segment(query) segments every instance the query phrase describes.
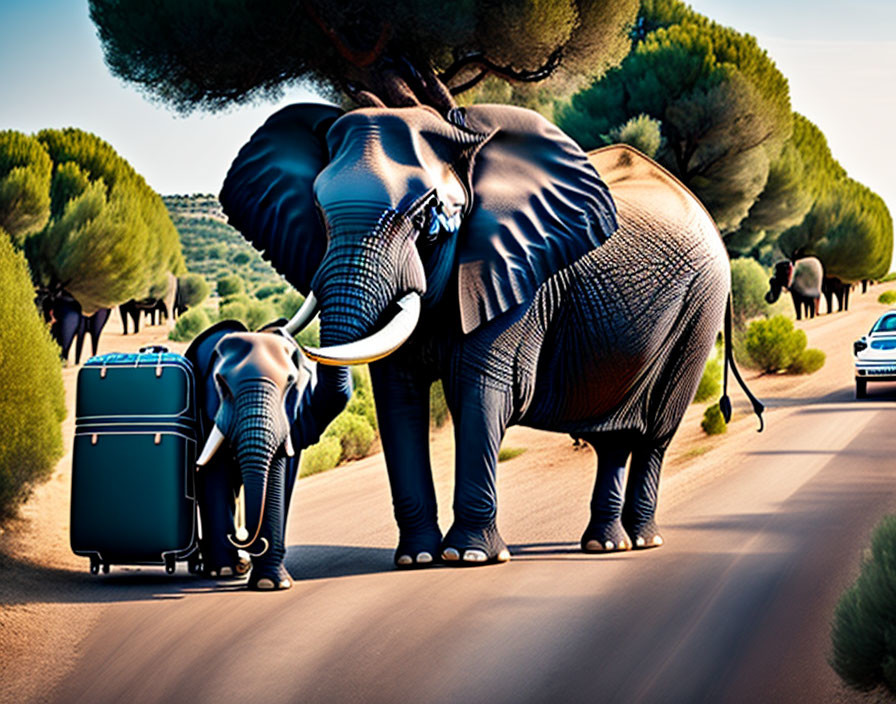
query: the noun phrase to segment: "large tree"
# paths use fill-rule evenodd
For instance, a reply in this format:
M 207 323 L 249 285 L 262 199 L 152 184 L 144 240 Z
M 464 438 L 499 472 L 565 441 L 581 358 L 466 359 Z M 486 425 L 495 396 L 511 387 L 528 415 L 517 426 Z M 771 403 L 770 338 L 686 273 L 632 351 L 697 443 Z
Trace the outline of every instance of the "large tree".
M 9 130 L 0 132 L 0 226 L 19 248 L 27 236 L 45 226 L 50 214 L 49 188 L 52 164 L 48 154 L 41 144 L 32 137 L 16 131 Z
M 605 144 L 607 135 L 641 114 L 659 122 L 664 142 L 656 157 L 703 200 L 723 232 L 733 232 L 744 219 L 767 183 L 770 168 L 790 135 L 792 122 L 787 81 L 755 39 L 707 20 L 680 4 L 667 2 L 658 10 L 659 3 L 646 4 L 636 26 L 637 45 L 621 64 L 586 90 L 577 94 L 558 113 L 559 124 L 587 149 Z
M 107 64 L 115 75 L 137 84 L 150 95 L 185 112 L 197 107 L 213 110 L 261 96 L 277 95 L 283 87 L 300 82 L 314 85 L 337 100 L 346 96 L 361 104 L 398 106 L 425 103 L 444 111 L 454 106 L 454 98 L 490 76 L 517 83 L 552 80 L 555 92 L 571 91 L 621 60 L 630 47 L 629 30 L 637 12 L 638 0 L 460 0 L 449 7 L 426 0 L 303 0 L 274 0 L 252 3 L 241 0 L 90 0 L 90 11 L 104 49 Z
M 60 130 L 44 130 L 36 136 L 54 165 L 48 191 L 50 218 L 47 226 L 27 240 L 25 249 L 37 284 L 52 296 L 65 290 L 77 300 L 87 314 L 132 298 L 145 296 L 150 288 L 165 280 L 166 272 L 182 273 L 184 266 L 178 236 L 162 200 L 112 147 L 94 135 L 72 128 Z

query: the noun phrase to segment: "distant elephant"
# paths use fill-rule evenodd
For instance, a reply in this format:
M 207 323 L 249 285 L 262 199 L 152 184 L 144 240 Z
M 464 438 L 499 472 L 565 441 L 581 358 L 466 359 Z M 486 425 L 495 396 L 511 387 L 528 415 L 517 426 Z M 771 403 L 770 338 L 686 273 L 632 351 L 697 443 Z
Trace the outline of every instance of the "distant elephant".
M 258 590 L 287 589 L 292 583 L 283 563 L 286 548 L 284 538 L 288 509 L 298 466 L 296 452 L 316 442 L 327 425 L 343 408 L 351 394 L 351 379 L 346 367 L 320 368 L 318 372 L 303 356 L 294 340 L 277 327 L 261 332 L 250 333 L 241 322 L 228 320 L 220 322 L 197 336 L 184 355 L 193 363 L 197 379 L 197 403 L 204 446 L 197 463 L 196 485 L 202 533 L 200 548 L 207 576 L 238 576 L 245 571 L 236 549 L 245 549 L 253 556 L 249 588 Z M 241 542 L 234 537 L 234 501 L 241 484 L 244 488 L 248 540 Z
M 498 531 L 495 478 L 498 450 L 507 425 L 514 423 L 568 433 L 586 440 L 597 449 L 598 465 L 591 520 L 580 542 L 587 552 L 652 547 L 663 543 L 654 519 L 662 457 L 692 397 L 723 320 L 729 291 L 729 262 L 717 228 L 697 200 L 663 168 L 629 147 L 606 148 L 591 156 L 610 188 L 575 143 L 536 113 L 516 107 L 478 105 L 451 111 L 447 119 L 426 107 L 358 109 L 347 113 L 324 105 L 294 105 L 274 114 L 240 151 L 225 180 L 219 199 L 231 222 L 308 298 L 287 329 L 300 330 L 319 311 L 321 348 L 305 351 L 324 364 L 370 362 L 378 419 L 400 535 L 394 558 L 397 566 L 428 565 L 440 558 L 456 565 L 508 560 L 510 555 Z M 442 540 L 429 457 L 429 387 L 442 378 L 455 429 L 456 460 L 454 524 Z M 626 461 L 632 455 L 627 488 L 623 491 Z
M 780 296 L 782 289 L 787 288 L 790 292 L 794 303 L 797 321 L 802 319 L 804 312 L 808 318 L 814 318 L 819 312 L 822 282 L 824 277 L 822 264 L 816 257 L 805 257 L 792 262 L 788 260 L 783 260 L 776 263 L 773 276 L 769 279 L 770 288 L 765 297 L 766 301 L 771 304 L 777 301 Z
M 141 313 L 145 313 L 149 318 L 151 325 L 159 324 L 173 317 L 177 297 L 178 283 L 178 277 L 169 272 L 167 276 L 167 285 L 164 296 L 158 298 L 152 297 L 137 300 L 133 299 L 122 303 L 119 307 L 123 328 L 123 334 L 128 335 L 128 318 L 130 317 L 135 334 L 139 332 Z
M 81 305 L 71 294 L 64 290 L 51 293 L 45 292 L 39 295 L 45 320 L 51 323 L 50 334 L 60 347 L 62 359 L 67 362 L 72 343 L 75 342 L 75 364 L 79 364 L 83 348 L 84 336 L 90 334 L 92 354 L 96 356 L 101 334 L 111 312 L 110 308 L 101 308 L 88 317 L 83 314 Z
M 836 297 L 838 304 L 838 312 L 843 311 L 848 311 L 849 297 L 851 291 L 853 287 L 853 283 L 844 282 L 838 278 L 825 276 L 822 283 L 822 292 L 826 300 L 828 314 L 833 313 L 833 298 Z

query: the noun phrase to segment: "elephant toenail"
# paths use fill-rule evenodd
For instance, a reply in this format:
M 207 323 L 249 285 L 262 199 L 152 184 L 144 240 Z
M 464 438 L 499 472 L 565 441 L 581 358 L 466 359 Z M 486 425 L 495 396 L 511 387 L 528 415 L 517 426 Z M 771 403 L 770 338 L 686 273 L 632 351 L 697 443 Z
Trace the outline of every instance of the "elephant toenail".
M 488 559 L 484 551 L 478 550 L 466 550 L 463 557 L 464 561 L 475 562 L 479 563 L 484 562 Z
M 448 561 L 458 561 L 460 558 L 460 554 L 456 549 L 452 548 L 446 548 L 442 554 L 442 558 Z
M 613 542 L 611 541 L 606 541 L 604 545 L 605 549 L 608 550 L 613 550 L 615 546 Z
M 496 558 L 498 562 L 506 562 L 510 560 L 511 556 L 508 549 L 502 549 Z
M 220 576 L 223 577 L 228 577 L 233 576 L 233 569 L 229 567 L 223 567 L 220 571 Z
M 409 555 L 401 555 L 396 561 L 397 564 L 403 566 L 412 564 L 413 560 Z
M 265 578 L 260 578 L 257 583 L 257 588 L 261 590 L 271 590 L 275 587 L 274 583 L 271 579 Z
M 428 552 L 421 552 L 417 554 L 416 561 L 419 564 L 427 564 L 433 561 L 432 555 Z
M 657 535 L 653 537 L 653 543 L 658 546 L 663 544 L 663 539 L 661 536 Z
M 586 550 L 595 551 L 602 549 L 601 544 L 596 540 L 589 540 L 585 545 Z
M 643 537 L 638 537 L 636 540 L 636 544 L 638 547 L 642 547 L 645 545 L 645 541 Z

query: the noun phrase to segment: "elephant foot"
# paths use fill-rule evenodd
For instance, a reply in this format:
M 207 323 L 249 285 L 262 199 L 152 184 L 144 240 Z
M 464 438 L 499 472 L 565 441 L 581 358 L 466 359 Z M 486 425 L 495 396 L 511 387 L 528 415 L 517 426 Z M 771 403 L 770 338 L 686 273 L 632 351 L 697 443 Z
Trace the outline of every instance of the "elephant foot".
M 213 579 L 238 579 L 243 577 L 250 571 L 251 567 L 250 561 L 239 557 L 235 563 L 214 567 L 206 567 L 203 576 Z
M 266 591 L 285 590 L 291 588 L 292 584 L 291 576 L 281 562 L 276 568 L 254 566 L 248 584 L 248 589 L 256 591 Z
M 633 541 L 623 527 L 621 520 L 617 518 L 609 521 L 596 521 L 592 518 L 581 539 L 581 548 L 584 552 L 595 553 L 617 552 L 630 550 L 633 546 Z
M 485 528 L 473 529 L 462 528 L 455 524 L 449 531 L 442 543 L 441 554 L 442 560 L 447 564 L 453 566 L 465 566 L 500 563 L 510 561 L 510 553 L 499 533 L 495 524 Z
M 626 529 L 632 539 L 633 549 L 638 550 L 660 547 L 664 544 L 664 540 L 660 533 L 659 529 L 654 520 L 651 519 L 644 523 L 627 526 Z
M 402 569 L 428 567 L 434 564 L 438 555 L 441 542 L 441 533 L 437 526 L 426 530 L 418 531 L 402 530 L 398 546 L 394 555 L 394 562 L 395 566 Z

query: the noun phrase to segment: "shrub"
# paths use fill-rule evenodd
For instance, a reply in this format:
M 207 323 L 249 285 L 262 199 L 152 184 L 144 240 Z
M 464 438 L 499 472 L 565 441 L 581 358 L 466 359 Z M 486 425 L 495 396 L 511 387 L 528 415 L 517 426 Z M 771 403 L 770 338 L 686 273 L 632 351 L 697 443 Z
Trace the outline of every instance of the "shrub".
M 721 362 L 716 355 L 708 359 L 694 397 L 694 402 L 704 402 L 716 397 L 720 394 L 721 388 L 722 366 Z
M 49 478 L 63 450 L 61 425 L 66 413 L 59 352 L 34 304 L 34 291 L 24 256 L 14 250 L 8 234 L 0 228 L 0 327 L 0 470 L 0 521 L 15 515 L 19 503 L 27 499 L 33 486 Z
M 718 403 L 709 406 L 705 411 L 701 424 L 702 428 L 706 434 L 711 435 L 721 434 L 727 432 L 727 425 L 725 422 Z
M 364 417 L 374 430 L 378 429 L 375 404 L 367 365 L 351 367 L 351 372 L 353 384 L 353 394 L 344 411 Z
M 257 289 L 254 293 L 255 298 L 262 300 L 284 292 L 286 288 L 286 284 L 270 284 L 268 285 L 264 285 Z
M 234 298 L 226 301 L 222 301 L 219 305 L 218 320 L 234 319 L 246 322 L 248 308 L 247 301 L 241 298 Z
M 740 328 L 744 327 L 750 319 L 767 314 L 769 305 L 765 300 L 765 295 L 769 288 L 769 273 L 753 258 L 741 258 L 731 261 L 731 283 L 734 325 Z
M 330 436 L 321 437 L 319 442 L 305 449 L 302 453 L 300 465 L 300 476 L 304 477 L 329 470 L 338 465 L 342 452 L 342 446 L 338 438 Z
M 771 372 L 786 368 L 802 353 L 806 346 L 807 340 L 805 332 L 801 330 L 794 330 L 792 321 L 782 316 L 778 315 L 766 320 L 758 320 L 751 323 L 748 328 L 745 342 L 747 353 L 760 369 L 766 372 Z
M 891 305 L 896 303 L 896 290 L 889 290 L 882 293 L 878 298 L 878 302 L 885 305 Z
M 192 308 L 178 318 L 173 329 L 169 334 L 169 339 L 181 342 L 187 342 L 192 340 L 201 332 L 211 324 L 210 318 L 204 308 Z
M 244 284 L 242 279 L 238 276 L 234 274 L 221 276 L 217 282 L 217 293 L 220 298 L 227 298 L 242 293 L 244 289 Z
M 324 434 L 325 436 L 338 438 L 341 444 L 342 450 L 340 460 L 358 459 L 366 456 L 376 436 L 375 432 L 365 418 L 357 414 L 343 412 L 330 424 Z
M 238 266 L 242 266 L 246 264 L 250 261 L 250 255 L 244 251 L 240 251 L 233 255 L 232 260 L 233 264 Z
M 444 392 L 444 388 L 441 380 L 437 380 L 431 387 L 430 392 L 430 417 L 432 426 L 438 428 L 444 425 L 450 417 Z
M 205 278 L 198 274 L 192 273 L 179 277 L 178 284 L 182 299 L 183 304 L 189 308 L 197 306 L 209 295 L 210 288 Z
M 503 462 L 514 458 L 524 453 L 527 448 L 513 447 L 500 447 L 498 455 L 498 462 Z
M 825 364 L 826 356 L 822 350 L 811 348 L 802 351 L 787 368 L 787 373 L 792 374 L 810 374 L 820 369 Z
M 891 636 L 896 630 L 896 516 L 888 516 L 877 526 L 872 537 L 870 555 L 863 565 L 858 579 L 841 597 L 835 610 L 832 631 L 832 647 L 831 666 L 849 687 L 862 691 L 869 691 L 880 685 L 896 695 L 896 640 Z

